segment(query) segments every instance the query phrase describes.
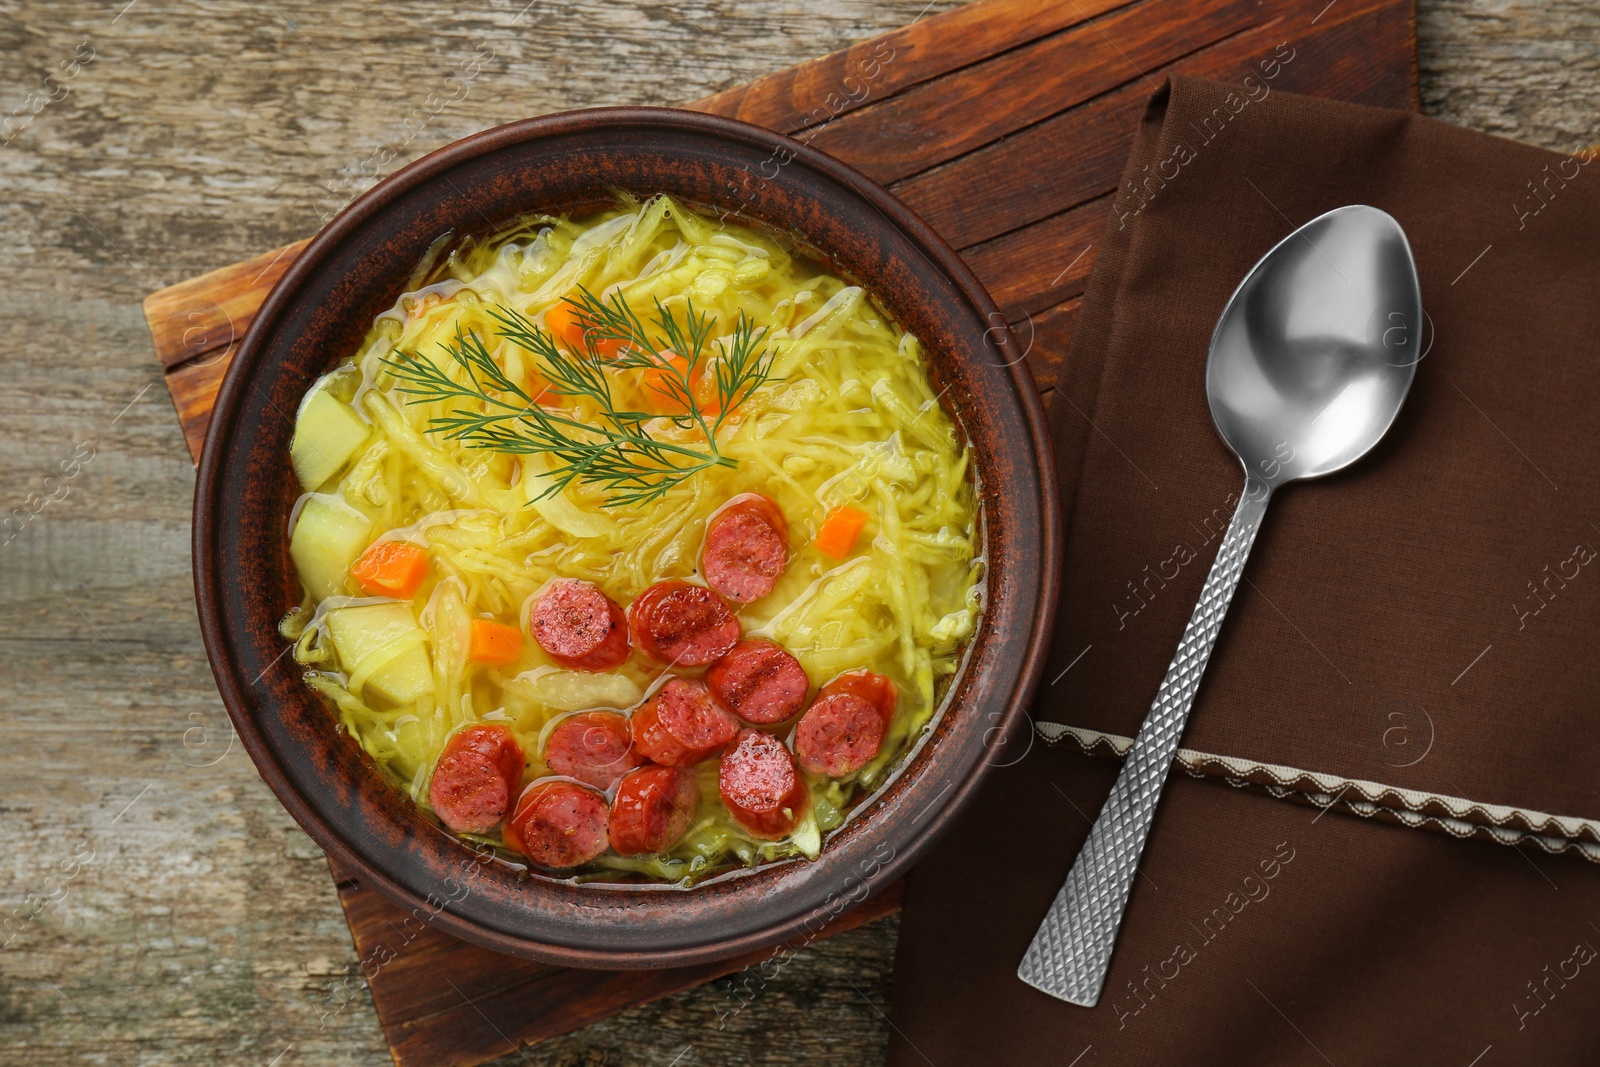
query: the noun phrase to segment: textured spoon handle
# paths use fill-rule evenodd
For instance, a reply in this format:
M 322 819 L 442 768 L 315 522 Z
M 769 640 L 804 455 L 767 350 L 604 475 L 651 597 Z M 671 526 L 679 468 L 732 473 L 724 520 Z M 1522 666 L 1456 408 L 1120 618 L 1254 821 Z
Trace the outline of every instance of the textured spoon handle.
M 1139 861 L 1161 793 L 1208 660 L 1269 502 L 1270 487 L 1249 477 L 1177 651 L 1132 748 L 1090 834 L 1019 966 L 1017 977 L 1054 997 L 1092 1008 L 1099 999 Z

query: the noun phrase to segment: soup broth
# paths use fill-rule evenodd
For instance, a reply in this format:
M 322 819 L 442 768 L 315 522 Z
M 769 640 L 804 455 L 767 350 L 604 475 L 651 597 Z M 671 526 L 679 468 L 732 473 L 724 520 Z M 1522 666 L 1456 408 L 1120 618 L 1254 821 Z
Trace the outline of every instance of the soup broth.
M 564 877 L 694 882 L 724 869 L 817 852 L 854 806 L 882 785 L 927 728 L 981 615 L 983 562 L 971 455 L 929 381 L 922 347 L 867 294 L 766 233 L 700 216 L 663 195 L 581 217 L 531 216 L 483 239 L 441 243 L 354 353 L 311 387 L 300 408 L 290 457 L 304 490 L 291 518 L 290 549 L 306 598 L 282 625 L 309 684 L 330 702 L 344 728 L 404 790 L 456 832 Z

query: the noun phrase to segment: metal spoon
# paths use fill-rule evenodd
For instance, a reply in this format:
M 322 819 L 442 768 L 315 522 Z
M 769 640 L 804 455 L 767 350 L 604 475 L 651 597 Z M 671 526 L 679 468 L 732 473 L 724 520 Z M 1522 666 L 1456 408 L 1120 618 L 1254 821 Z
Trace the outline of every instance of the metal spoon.
M 1338 208 L 1311 221 L 1280 242 L 1253 267 L 1225 306 L 1211 341 L 1205 382 L 1213 423 L 1245 468 L 1245 487 L 1171 665 L 1099 817 L 1020 965 L 1018 978 L 1054 997 L 1091 1008 L 1099 999 L 1143 847 L 1206 664 L 1274 489 L 1290 481 L 1320 477 L 1349 465 L 1374 447 L 1394 421 L 1413 379 L 1421 337 L 1422 314 L 1419 283 L 1407 238 L 1398 223 L 1382 210 L 1360 205 Z

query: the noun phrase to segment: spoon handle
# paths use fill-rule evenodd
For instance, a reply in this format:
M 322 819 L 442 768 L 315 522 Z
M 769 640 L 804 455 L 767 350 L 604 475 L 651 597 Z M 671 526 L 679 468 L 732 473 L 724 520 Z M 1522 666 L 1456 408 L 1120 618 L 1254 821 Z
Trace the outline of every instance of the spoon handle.
M 1129 754 L 1089 836 L 1023 958 L 1017 972 L 1020 979 L 1050 995 L 1081 1006 L 1094 1007 L 1101 994 L 1120 925 L 1156 807 L 1211 652 L 1269 502 L 1271 488 L 1248 474 L 1246 484 L 1176 653 Z

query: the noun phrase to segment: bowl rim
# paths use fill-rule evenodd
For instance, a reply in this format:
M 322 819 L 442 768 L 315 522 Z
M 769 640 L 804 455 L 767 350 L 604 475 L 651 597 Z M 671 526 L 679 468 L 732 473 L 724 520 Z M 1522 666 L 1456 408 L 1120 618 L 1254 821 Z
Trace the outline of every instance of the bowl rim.
M 417 913 L 425 898 L 361 856 L 291 780 L 254 721 L 255 710 L 233 658 L 221 603 L 212 585 L 217 582 L 216 510 L 227 457 L 222 446 L 263 355 L 264 339 L 304 282 L 313 277 L 333 250 L 405 193 L 474 158 L 521 142 L 571 134 L 595 134 L 597 127 L 666 129 L 730 140 L 761 149 L 780 150 L 868 203 L 931 258 L 986 322 L 1002 350 L 1018 351 L 1017 341 L 986 288 L 948 243 L 906 205 L 853 167 L 792 137 L 732 118 L 684 109 L 632 106 L 578 109 L 529 118 L 490 128 L 442 146 L 395 172 L 352 200 L 309 241 L 263 301 L 239 345 L 213 403 L 195 485 L 192 550 L 196 602 L 202 637 L 219 691 L 235 731 L 262 778 L 302 829 L 346 872 L 399 906 Z M 1064 536 L 1055 454 L 1042 400 L 1025 360 L 1019 355 L 1003 364 L 1019 399 L 1018 412 L 1027 429 L 1027 449 L 1042 492 L 1038 505 L 1042 572 L 1036 577 L 1039 589 L 1017 677 L 1006 684 L 1005 710 L 984 736 L 1013 738 L 1042 676 L 1058 600 Z M 774 947 L 814 927 L 807 913 L 761 926 L 727 940 L 675 948 L 618 951 L 548 944 L 487 926 L 444 908 L 424 911 L 428 924 L 454 936 L 506 954 L 568 966 L 604 969 L 695 965 Z M 866 899 L 900 877 L 949 826 L 996 764 L 980 758 L 940 797 L 937 810 L 878 869 L 860 880 L 865 891 L 850 906 Z

